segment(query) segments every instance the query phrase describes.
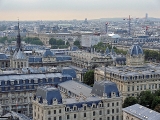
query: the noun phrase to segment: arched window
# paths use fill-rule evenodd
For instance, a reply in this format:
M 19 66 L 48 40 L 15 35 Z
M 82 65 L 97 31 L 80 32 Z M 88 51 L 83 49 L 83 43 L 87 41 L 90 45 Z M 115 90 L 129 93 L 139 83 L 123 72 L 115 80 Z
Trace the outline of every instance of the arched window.
M 129 120 L 129 117 L 127 115 L 126 120 Z

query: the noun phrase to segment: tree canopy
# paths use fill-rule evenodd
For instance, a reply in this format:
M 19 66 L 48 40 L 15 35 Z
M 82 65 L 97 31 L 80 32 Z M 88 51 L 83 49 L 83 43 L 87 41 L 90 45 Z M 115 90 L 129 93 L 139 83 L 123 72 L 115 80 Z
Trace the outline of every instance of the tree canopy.
M 83 82 L 88 85 L 92 86 L 94 83 L 94 70 L 91 70 L 87 71 L 84 75 L 84 80 L 83 78 L 84 81 Z
M 108 44 L 104 44 L 101 42 L 97 43 L 99 44 L 92 46 L 97 50 L 95 51 L 104 53 L 107 47 L 108 47 L 111 52 L 112 46 Z M 116 53 L 121 54 L 122 54 L 126 55 L 127 53 L 128 52 L 121 49 L 117 49 L 114 45 L 113 49 Z
M 77 40 L 76 41 L 75 40 L 73 44 L 77 46 L 78 48 L 80 46 L 80 42 L 81 41 Z
M 22 40 L 29 44 L 42 45 L 43 45 L 43 43 L 40 39 L 36 37 L 32 38 L 31 37 L 27 37 Z
M 136 104 L 136 103 L 149 108 L 154 110 L 158 112 L 160 112 L 160 90 L 156 90 L 158 91 L 155 91 L 155 93 L 151 93 L 151 91 L 142 91 L 139 96 L 135 97 L 128 97 L 124 100 L 123 107 L 127 107 L 131 105 Z
M 11 41 L 16 41 L 16 39 L 14 38 L 2 37 L 0 39 L 0 43 L 4 43 L 2 44 L 6 43 L 4 42 L 11 43 Z
M 127 97 L 124 101 L 123 106 L 124 108 L 135 104 L 139 102 L 138 101 L 135 97 Z
M 60 39 L 58 40 L 54 38 L 52 38 L 49 40 L 49 44 L 50 44 L 52 49 L 56 49 L 60 48 L 61 49 L 70 47 L 69 46 L 69 42 L 67 41 L 65 45 L 65 41 L 64 41 Z

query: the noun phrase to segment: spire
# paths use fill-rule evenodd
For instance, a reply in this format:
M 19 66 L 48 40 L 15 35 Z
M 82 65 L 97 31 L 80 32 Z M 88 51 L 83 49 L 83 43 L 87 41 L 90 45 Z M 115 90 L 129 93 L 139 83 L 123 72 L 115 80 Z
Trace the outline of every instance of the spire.
M 19 18 L 18 20 L 18 29 L 17 42 L 17 46 L 16 50 L 17 52 L 20 48 L 21 51 L 21 38 L 20 33 L 19 22 Z

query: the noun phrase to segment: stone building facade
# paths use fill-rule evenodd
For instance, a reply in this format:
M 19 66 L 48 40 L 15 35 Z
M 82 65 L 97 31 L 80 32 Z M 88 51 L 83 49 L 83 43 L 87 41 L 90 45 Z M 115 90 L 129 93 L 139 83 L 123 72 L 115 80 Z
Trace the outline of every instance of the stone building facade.
M 105 68 L 103 67 L 96 68 L 94 73 L 95 79 L 96 81 L 103 80 L 105 77 L 106 76 L 106 79 L 116 83 L 120 92 L 122 93 L 123 100 L 128 96 L 136 96 L 140 94 L 140 92 L 148 90 L 150 90 L 153 92 L 160 89 L 160 65 L 154 64 L 144 64 L 144 57 L 143 50 L 137 45 L 133 45 L 129 51 L 127 57 L 127 59 L 130 58 L 136 59 L 135 62 L 134 62 L 127 60 L 128 61 L 126 66 L 114 67 L 116 66 L 109 66 Z M 135 52 L 136 51 L 138 52 Z M 105 74 L 106 72 L 106 75 Z
M 64 82 L 58 86 L 59 89 L 51 87 L 39 87 L 33 101 L 33 120 L 122 120 L 122 114 L 121 107 L 122 101 L 115 83 L 105 81 L 101 82 L 102 83 L 97 82 L 94 84 L 93 89 L 87 86 L 82 84 L 83 83 L 78 83 L 74 81 L 68 81 L 70 84 Z M 63 93 L 69 91 L 71 93 L 67 95 L 67 99 Z M 97 89 L 101 87 L 103 89 Z M 78 85 L 78 89 L 77 87 L 76 85 Z M 109 89 L 109 87 L 111 88 L 113 89 Z M 81 87 L 82 89 L 79 88 Z
M 83 51 L 70 51 L 72 52 L 68 52 L 68 56 L 69 54 L 72 58 L 72 65 L 82 68 L 84 68 L 89 69 L 94 68 L 99 66 L 100 68 L 100 66 L 109 65 L 113 63 L 113 61 L 111 57 L 107 56 L 102 56 L 97 54 L 85 52 Z
M 63 81 L 71 80 L 72 78 L 71 76 L 67 74 L 63 75 L 62 73 L 55 72 L 53 73 L 43 73 L 25 74 L 4 74 L 0 75 L 0 103 L 2 107 L 3 111 L 3 114 L 5 114 L 11 111 L 13 111 L 24 114 L 28 116 L 32 116 L 32 105 L 31 98 L 35 93 L 38 86 L 48 85 L 57 87 L 58 83 L 65 82 Z

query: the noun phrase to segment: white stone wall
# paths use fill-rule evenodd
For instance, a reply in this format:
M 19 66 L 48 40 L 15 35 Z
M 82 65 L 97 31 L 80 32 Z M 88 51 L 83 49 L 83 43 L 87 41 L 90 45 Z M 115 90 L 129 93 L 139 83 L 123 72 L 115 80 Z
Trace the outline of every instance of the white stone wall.
M 118 120 L 122 120 L 122 102 L 120 97 L 117 98 L 115 97 L 111 98 L 105 98 L 103 101 L 102 99 L 103 103 L 101 107 L 99 103 L 99 105 L 94 107 L 93 105 L 90 107 L 86 107 L 86 110 L 85 107 L 79 108 L 74 110 L 74 109 L 67 109 L 64 104 L 47 105 L 38 103 L 38 101 L 34 100 L 33 101 L 33 120 L 54 120 L 55 116 L 56 118 L 56 120 L 60 120 L 58 119 L 61 115 L 62 120 L 109 120 L 107 119 L 113 120 L 111 119 Z M 61 114 L 59 111 L 61 108 Z M 56 113 L 54 112 L 56 109 Z M 85 104 L 82 105 L 85 106 Z

